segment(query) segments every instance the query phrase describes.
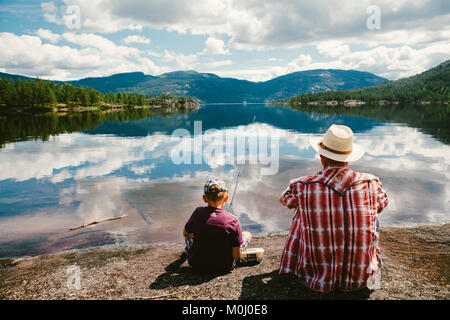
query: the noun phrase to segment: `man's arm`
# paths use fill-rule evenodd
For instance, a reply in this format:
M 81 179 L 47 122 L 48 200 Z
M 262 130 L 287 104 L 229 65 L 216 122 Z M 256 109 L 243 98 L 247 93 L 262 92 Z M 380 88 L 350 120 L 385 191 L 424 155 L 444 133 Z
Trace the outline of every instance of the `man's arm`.
M 376 192 L 376 200 L 377 212 L 378 214 L 381 213 L 388 204 L 389 202 L 386 192 L 383 188 L 381 182 L 377 181 L 373 181 L 374 186 L 373 187 Z
M 295 209 L 298 207 L 298 203 L 296 198 L 291 192 L 290 187 L 287 189 L 281 194 L 280 199 L 280 203 L 284 206 L 288 207 L 290 209 Z
M 286 202 L 285 204 L 283 197 L 284 199 L 284 193 L 285 195 L 284 191 L 280 196 L 280 203 L 284 206 L 286 206 Z

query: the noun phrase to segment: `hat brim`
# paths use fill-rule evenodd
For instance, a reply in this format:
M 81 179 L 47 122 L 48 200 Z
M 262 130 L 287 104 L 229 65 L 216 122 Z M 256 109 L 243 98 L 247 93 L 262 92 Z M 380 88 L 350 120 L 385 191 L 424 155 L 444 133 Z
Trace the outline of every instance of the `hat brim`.
M 337 154 L 326 150 L 320 147 L 319 145 L 320 141 L 321 143 L 322 137 L 314 137 L 309 140 L 310 144 L 315 151 L 324 156 L 330 159 L 341 162 L 350 162 L 358 160 L 363 157 L 364 153 L 365 153 L 362 147 L 361 147 L 357 144 L 353 143 L 353 148 L 352 153 L 343 155 Z

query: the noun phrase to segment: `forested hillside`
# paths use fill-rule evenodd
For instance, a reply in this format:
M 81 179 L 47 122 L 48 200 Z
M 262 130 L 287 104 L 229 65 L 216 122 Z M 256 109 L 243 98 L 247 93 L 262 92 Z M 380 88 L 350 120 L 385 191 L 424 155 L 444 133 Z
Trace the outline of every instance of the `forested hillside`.
M 424 101 L 435 102 L 450 101 L 450 60 L 420 74 L 395 81 L 391 81 L 369 87 L 358 89 L 339 91 L 330 91 L 318 93 L 309 93 L 290 98 L 288 101 L 291 104 L 306 104 L 313 101 L 336 101 L 341 104 L 346 100 L 352 99 L 359 100 L 369 103 L 376 103 L 381 101 L 390 102 L 397 102 L 401 104 L 408 103 L 416 103 Z

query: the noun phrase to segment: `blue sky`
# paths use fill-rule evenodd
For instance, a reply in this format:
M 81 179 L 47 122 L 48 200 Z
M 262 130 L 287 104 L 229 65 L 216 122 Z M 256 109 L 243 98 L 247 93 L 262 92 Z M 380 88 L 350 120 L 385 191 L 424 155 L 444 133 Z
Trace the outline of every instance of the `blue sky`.
M 290 72 L 320 68 L 351 69 L 371 72 L 390 79 L 395 79 L 417 74 L 450 58 L 450 2 L 446 0 L 379 0 L 303 1 L 283 0 L 279 1 L 233 0 L 139 0 L 117 1 L 110 0 L 0 1 L 0 71 L 50 79 L 66 80 L 94 76 L 104 76 L 116 73 L 138 71 L 154 75 L 177 70 L 190 70 L 255 81 L 264 81 Z

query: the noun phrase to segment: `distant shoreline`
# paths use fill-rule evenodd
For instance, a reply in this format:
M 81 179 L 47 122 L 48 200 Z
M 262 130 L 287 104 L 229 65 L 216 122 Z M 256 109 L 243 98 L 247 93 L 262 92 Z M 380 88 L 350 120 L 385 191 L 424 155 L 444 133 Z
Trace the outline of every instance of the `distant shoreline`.
M 132 106 L 124 105 L 107 105 L 107 104 L 87 106 L 75 105 L 66 105 L 60 104 L 57 106 L 53 105 L 41 107 L 22 107 L 24 108 L 0 106 L 0 113 L 8 114 L 33 113 L 41 113 L 50 112 L 57 113 L 74 112 L 97 111 L 107 111 L 105 112 L 135 109 L 143 109 L 159 111 L 173 112 L 183 110 L 191 110 L 200 108 L 200 104 L 196 102 L 186 102 L 185 104 L 181 105 L 172 100 L 154 105 L 136 105 Z

